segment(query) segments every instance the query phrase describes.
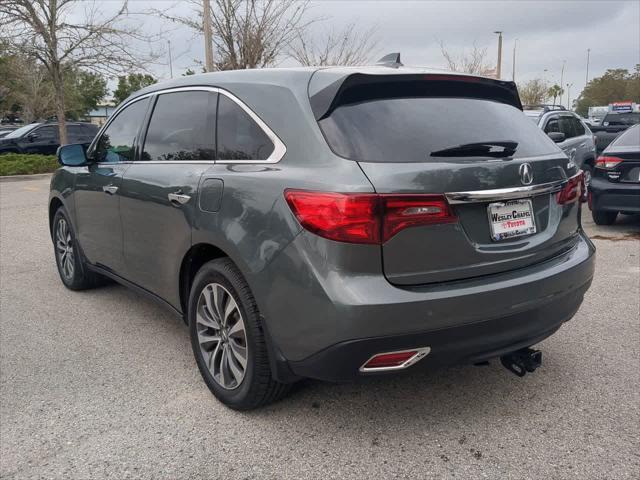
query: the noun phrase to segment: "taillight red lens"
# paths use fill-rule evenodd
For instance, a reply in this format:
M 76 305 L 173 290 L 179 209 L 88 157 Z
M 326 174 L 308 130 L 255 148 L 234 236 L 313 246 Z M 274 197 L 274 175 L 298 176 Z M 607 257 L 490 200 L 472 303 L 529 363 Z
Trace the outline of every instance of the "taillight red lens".
M 292 190 L 286 190 L 285 197 L 290 207 L 304 228 L 323 237 L 333 240 L 352 243 L 377 244 L 380 239 L 380 221 L 378 196 L 374 194 L 346 194 Z
M 449 223 L 453 223 L 458 220 L 453 214 L 444 196 L 440 195 L 388 195 L 390 196 L 383 195 L 382 198 L 384 209 L 383 236 L 383 241 L 388 240 L 401 230 L 414 226 L 423 225 Z
M 285 197 L 290 207 L 304 228 L 320 236 L 333 240 L 351 243 L 374 244 L 384 243 L 401 230 L 414 226 L 457 222 L 457 220 L 443 195 L 404 195 L 382 194 L 350 194 L 293 190 L 285 190 Z
M 595 167 L 600 168 L 608 169 L 613 168 L 623 161 L 621 158 L 608 156 L 600 156 L 596 161 Z
M 403 364 L 416 355 L 419 351 L 406 351 L 404 352 L 400 352 L 381 354 L 375 356 L 368 361 L 363 367 L 365 369 L 369 369 L 391 367 L 396 367 Z
M 582 202 L 586 201 L 586 188 L 583 171 L 570 178 L 562 189 L 557 195 L 557 202 L 562 205 L 572 203 L 578 200 Z

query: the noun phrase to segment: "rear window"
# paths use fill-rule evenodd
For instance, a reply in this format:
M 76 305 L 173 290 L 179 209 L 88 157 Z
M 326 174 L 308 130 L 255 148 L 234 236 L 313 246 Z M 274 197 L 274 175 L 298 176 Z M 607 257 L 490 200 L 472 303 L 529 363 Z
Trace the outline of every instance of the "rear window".
M 640 123 L 640 113 L 632 112 L 628 113 L 607 114 L 604 118 L 602 122 L 603 126 L 617 126 L 632 125 Z
M 636 147 L 640 148 L 640 124 L 627 130 L 620 135 L 612 142 L 611 146 L 620 147 Z
M 469 98 L 442 98 L 420 97 L 379 99 L 339 106 L 329 116 L 318 121 L 331 149 L 340 156 L 353 160 L 375 162 L 409 162 L 442 161 L 442 157 L 430 157 L 431 152 L 471 143 L 507 141 L 518 143 L 514 158 L 556 153 L 558 149 L 537 126 L 518 109 L 510 105 L 493 101 Z

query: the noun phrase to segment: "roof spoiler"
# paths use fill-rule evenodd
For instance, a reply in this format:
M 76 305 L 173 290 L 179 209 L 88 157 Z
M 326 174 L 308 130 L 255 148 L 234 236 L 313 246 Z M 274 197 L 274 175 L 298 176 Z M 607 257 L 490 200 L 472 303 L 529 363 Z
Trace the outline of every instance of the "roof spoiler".
M 470 98 L 490 99 L 511 105 L 522 110 L 522 105 L 514 82 L 497 80 L 488 78 L 457 74 L 423 73 L 400 74 L 389 72 L 389 74 L 378 74 L 356 73 L 344 75 L 332 82 L 309 97 L 312 110 L 316 120 L 320 120 L 328 116 L 340 105 L 355 103 L 380 98 L 408 98 L 426 96 L 446 97 L 451 96 L 451 87 L 455 95 Z
M 392 68 L 398 68 L 403 65 L 400 58 L 400 52 L 392 53 L 386 55 L 379 59 L 376 63 L 377 66 L 384 66 Z

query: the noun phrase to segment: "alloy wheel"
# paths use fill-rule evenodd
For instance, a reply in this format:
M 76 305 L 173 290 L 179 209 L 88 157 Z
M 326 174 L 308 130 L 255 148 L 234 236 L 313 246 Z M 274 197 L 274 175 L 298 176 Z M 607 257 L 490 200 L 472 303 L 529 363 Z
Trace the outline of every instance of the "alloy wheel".
M 196 329 L 201 353 L 204 361 L 214 380 L 222 387 L 229 390 L 235 389 L 242 383 L 247 369 L 248 349 L 245 324 L 237 302 L 225 287 L 217 283 L 211 283 L 204 288 L 199 296 L 196 315 Z
M 58 256 L 61 271 L 66 280 L 71 281 L 74 276 L 74 272 L 75 268 L 73 243 L 70 229 L 65 218 L 60 218 L 57 224 L 56 233 L 56 252 Z

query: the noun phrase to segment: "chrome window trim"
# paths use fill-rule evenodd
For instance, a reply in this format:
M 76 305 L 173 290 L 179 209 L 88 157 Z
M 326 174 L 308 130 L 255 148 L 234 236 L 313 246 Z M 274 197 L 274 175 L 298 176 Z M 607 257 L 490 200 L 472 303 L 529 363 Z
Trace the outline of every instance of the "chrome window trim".
M 210 164 L 274 164 L 279 162 L 283 158 L 286 153 L 286 146 L 282 141 L 256 113 L 237 97 L 230 92 L 219 87 L 199 86 L 187 86 L 179 87 L 169 88 L 148 93 L 135 98 L 123 104 L 116 109 L 110 118 L 100 130 L 89 147 L 88 152 L 92 152 L 98 139 L 100 138 L 103 132 L 117 116 L 123 110 L 132 104 L 143 99 L 158 95 L 170 93 L 190 91 L 204 91 L 213 92 L 224 95 L 235 103 L 251 117 L 275 146 L 272 152 L 265 160 L 227 160 L 223 159 L 215 160 L 185 161 L 144 161 L 116 162 L 120 164 Z
M 450 204 L 459 204 L 498 201 L 523 198 L 528 198 L 545 194 L 555 193 L 561 190 L 564 185 L 570 180 L 580 174 L 580 172 L 570 177 L 565 179 L 537 185 L 498 189 L 458 192 L 453 192 L 445 193 L 446 198 Z

